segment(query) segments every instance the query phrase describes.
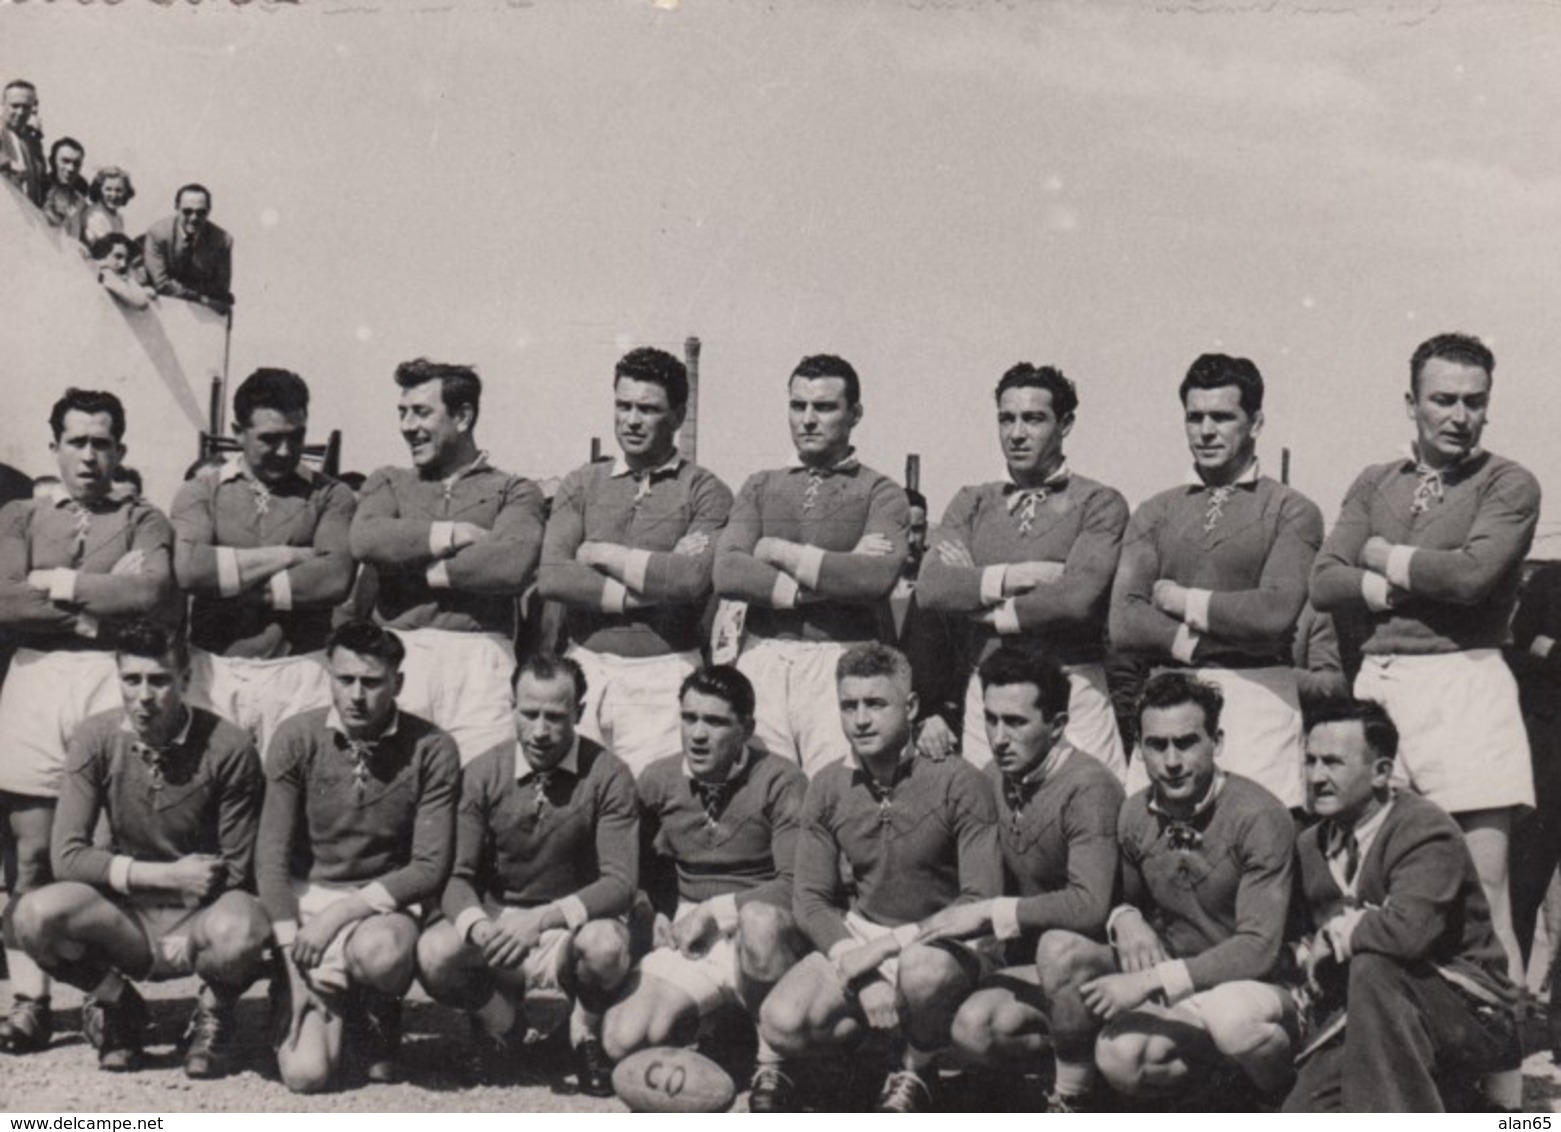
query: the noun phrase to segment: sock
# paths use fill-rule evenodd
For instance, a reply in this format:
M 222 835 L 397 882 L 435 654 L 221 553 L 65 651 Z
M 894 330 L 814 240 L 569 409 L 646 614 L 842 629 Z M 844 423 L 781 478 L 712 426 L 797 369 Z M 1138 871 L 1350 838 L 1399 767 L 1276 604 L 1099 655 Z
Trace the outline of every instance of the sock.
M 1094 1088 L 1096 1071 L 1094 1064 L 1090 1062 L 1079 1063 L 1065 1061 L 1058 1057 L 1055 1066 L 1055 1092 L 1068 1096 L 1080 1096 L 1088 1093 Z
M 496 990 L 488 1000 L 474 1014 L 486 1034 L 495 1038 L 502 1038 L 514 1028 L 516 1021 L 516 1009 L 506 996 Z
M 5 957 L 13 994 L 36 1000 L 49 997 L 51 980 L 26 952 L 18 948 L 5 948 Z
M 116 972 L 111 971 L 88 993 L 101 1004 L 112 1007 L 118 1005 L 121 996 L 126 986 L 124 979 Z
M 784 1060 L 760 1035 L 758 1039 L 757 1051 L 755 1059 L 756 1065 L 781 1065 Z
M 569 1035 L 571 1045 L 577 1047 L 588 1038 L 598 1038 L 601 1030 L 602 1014 L 587 1009 L 577 1001 L 569 1019 Z

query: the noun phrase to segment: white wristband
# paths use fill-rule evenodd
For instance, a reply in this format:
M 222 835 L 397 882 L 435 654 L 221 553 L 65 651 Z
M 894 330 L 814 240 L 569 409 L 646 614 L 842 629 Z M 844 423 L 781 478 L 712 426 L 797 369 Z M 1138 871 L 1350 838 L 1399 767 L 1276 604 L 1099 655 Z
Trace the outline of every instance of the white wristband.
M 1187 589 L 1185 595 L 1184 623 L 1197 633 L 1205 633 L 1209 632 L 1209 606 L 1212 595 L 1211 591 L 1204 589 Z
M 378 882 L 374 882 L 357 890 L 357 894 L 375 913 L 389 913 L 397 910 L 399 906 L 397 902 L 384 885 Z
M 1000 897 L 991 901 L 990 917 L 994 936 L 1000 940 L 1009 940 L 1017 938 L 1023 933 L 1019 922 L 1017 912 L 1019 901 L 1018 897 Z
M 110 887 L 119 893 L 127 895 L 131 892 L 129 879 L 130 869 L 133 859 L 126 855 L 115 855 L 111 860 L 109 870 L 108 879 Z
M 1170 649 L 1171 656 L 1184 664 L 1191 666 L 1194 662 L 1194 654 L 1200 638 L 1185 622 L 1179 625 Z
M 1554 638 L 1543 635 L 1539 635 L 1534 638 L 1529 649 L 1530 653 L 1542 659 L 1548 658 L 1555 644 Z
M 576 930 L 585 924 L 589 919 L 589 914 L 584 904 L 577 895 L 571 895 L 553 903 L 551 907 L 557 910 L 564 919 L 569 929 Z
M 473 905 L 459 913 L 454 921 L 453 926 L 458 936 L 464 941 L 471 942 L 471 933 L 476 925 L 490 919 L 485 910 L 479 905 Z
M 817 588 L 825 553 L 823 549 L 809 545 L 800 547 L 795 575 L 797 582 L 812 590 Z
M 444 558 L 453 553 L 454 533 L 454 523 L 450 521 L 433 521 L 430 526 L 428 547 L 430 554 L 435 558 Z
M 1006 579 L 1007 564 L 997 564 L 982 568 L 980 577 L 979 598 L 983 606 L 992 606 L 1001 603 L 1004 599 L 1003 591 Z
M 1410 590 L 1410 577 L 1411 563 L 1416 547 L 1395 544 L 1389 552 L 1384 572 L 1388 581 L 1393 585 L 1401 589 Z
M 1021 627 L 1017 612 L 1014 598 L 1008 598 L 995 608 L 993 624 L 998 633 L 1004 635 L 1011 635 L 1021 633 Z
M 630 590 L 643 594 L 646 584 L 646 577 L 651 559 L 651 552 L 641 549 L 630 549 L 625 557 L 623 584 Z
M 448 559 L 439 559 L 428 566 L 425 571 L 425 578 L 430 588 L 439 589 L 451 589 L 451 582 L 449 576 Z
M 1153 970 L 1159 978 L 1169 1005 L 1173 1005 L 1192 994 L 1194 989 L 1185 961 L 1180 960 L 1167 960 L 1156 964 Z
M 771 607 L 778 609 L 790 609 L 795 608 L 800 590 L 799 583 L 789 575 L 782 573 L 778 573 L 772 588 L 771 599 Z
M 288 571 L 284 569 L 271 576 L 267 584 L 272 608 L 277 611 L 290 611 L 293 607 L 292 589 Z
M 1385 612 L 1391 608 L 1388 580 L 1382 575 L 1369 571 L 1364 571 L 1361 581 L 1361 592 L 1364 603 L 1372 612 Z
M 217 546 L 215 552 L 219 592 L 222 597 L 229 598 L 239 595 L 241 589 L 241 578 L 236 551 L 233 547 Z
M 628 591 L 622 583 L 612 578 L 605 578 L 601 601 L 603 612 L 619 614 L 624 613 Z

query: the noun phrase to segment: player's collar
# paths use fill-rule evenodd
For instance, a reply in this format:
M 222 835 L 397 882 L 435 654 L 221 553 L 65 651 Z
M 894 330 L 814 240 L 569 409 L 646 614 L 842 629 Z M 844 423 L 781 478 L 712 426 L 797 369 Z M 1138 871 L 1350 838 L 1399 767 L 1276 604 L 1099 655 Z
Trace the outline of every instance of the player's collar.
M 1444 477 L 1451 473 L 1457 473 L 1470 468 L 1487 454 L 1483 448 L 1475 447 L 1457 461 L 1436 470 L 1437 474 Z M 1417 443 L 1411 440 L 1398 449 L 1408 470 L 1419 472 L 1423 467 L 1426 471 L 1431 471 L 1428 465 L 1423 465 L 1419 456 Z
M 1024 787 L 1037 787 L 1061 769 L 1074 752 L 1072 746 L 1064 739 L 1055 743 L 1045 759 L 1015 784 Z
M 847 454 L 834 464 L 819 468 L 815 468 L 804 463 L 798 455 L 794 454 L 787 466 L 788 470 L 815 472 L 822 475 L 851 472 L 861 467 L 854 446 L 847 449 Z
M 1217 771 L 1208 790 L 1195 806 L 1191 814 L 1186 818 L 1177 818 L 1165 811 L 1159 803 L 1156 789 L 1152 782 L 1148 791 L 1148 808 L 1150 813 L 1173 823 L 1193 824 L 1205 817 L 1212 809 L 1225 784 L 1228 775 L 1223 771 Z
M 75 504 L 90 510 L 115 510 L 124 504 L 133 501 L 129 498 L 119 499 L 110 491 L 92 501 L 78 500 L 70 494 L 63 484 L 49 484 L 45 490 L 44 498 L 55 510 Z
M 328 711 L 326 721 L 327 728 L 340 736 L 345 740 L 352 740 L 341 718 L 337 709 L 333 704 Z M 392 713 L 389 724 L 376 737 L 364 741 L 372 744 L 380 742 L 395 735 L 399 727 L 400 718 L 398 709 Z
M 572 743 L 571 747 L 564 757 L 548 770 L 563 770 L 578 778 L 579 774 L 579 762 L 580 740 L 577 733 Z M 533 778 L 540 772 L 530 764 L 521 748 L 517 742 L 516 755 L 516 783 L 523 783 Z
M 1222 486 L 1250 486 L 1256 484 L 1261 475 L 1260 460 L 1255 455 L 1246 468 L 1228 485 Z M 1195 466 L 1184 481 L 1187 486 L 1199 489 L 1215 490 L 1202 479 Z
M 489 454 L 487 450 L 479 450 L 473 459 L 468 463 L 456 469 L 447 475 L 436 477 L 435 482 L 440 482 L 448 486 L 452 486 L 461 479 L 467 476 L 488 470 L 490 466 L 488 462 Z
M 185 746 L 193 724 L 194 712 L 190 705 L 186 703 L 181 705 L 184 716 L 182 724 L 174 735 L 164 744 L 162 749 L 170 749 Z M 144 742 L 136 731 L 127 711 L 121 722 L 120 730 L 130 735 L 135 742 Z
M 237 479 L 246 479 L 258 484 L 262 483 L 253 474 L 242 454 L 235 452 L 225 458 L 218 472 L 219 483 L 227 483 Z M 318 473 L 306 463 L 300 462 L 291 474 L 306 483 L 312 483 Z
M 674 448 L 667 460 L 645 472 L 638 474 L 648 474 L 651 479 L 674 474 L 683 467 L 684 459 L 679 450 Z M 631 468 L 621 453 L 614 460 L 609 475 L 613 478 L 636 475 L 635 469 Z
M 918 759 L 914 736 L 907 743 L 896 764 L 892 783 L 886 789 L 891 789 L 898 784 L 915 765 Z M 853 777 L 857 778 L 877 789 L 877 781 L 872 774 L 863 764 L 854 752 L 848 756 L 853 766 Z
M 1064 487 L 1071 477 L 1071 471 L 1065 458 L 1040 484 L 1032 486 L 1021 485 L 1014 480 L 1011 472 L 1006 473 L 1006 481 L 1002 488 L 1004 496 L 1025 491 L 1048 490 Z

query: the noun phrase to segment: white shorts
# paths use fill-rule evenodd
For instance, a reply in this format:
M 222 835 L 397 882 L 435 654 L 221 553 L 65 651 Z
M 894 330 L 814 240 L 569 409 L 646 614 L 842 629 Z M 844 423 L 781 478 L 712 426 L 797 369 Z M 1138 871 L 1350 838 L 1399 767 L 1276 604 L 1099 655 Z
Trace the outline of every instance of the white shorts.
M 317 991 L 327 994 L 340 994 L 346 991 L 350 983 L 346 950 L 352 936 L 361 925 L 368 922 L 370 917 L 349 924 L 340 930 L 328 944 L 319 963 L 310 970 L 302 972 L 305 978 Z M 302 927 L 338 900 L 361 891 L 363 885 L 356 883 L 335 884 L 293 878 L 292 887 L 298 906 L 298 925 Z M 414 905 L 397 911 L 417 921 L 421 915 L 420 906 Z
M 848 646 L 833 642 L 812 642 L 759 638 L 746 641 L 736 666 L 750 679 L 756 691 L 755 738 L 771 753 L 798 764 L 810 779 L 823 767 L 848 756 L 850 751 L 841 723 L 835 667 Z
M 84 720 L 95 714 L 122 706 L 114 653 L 96 650 L 44 652 L 21 647 L 15 653 L 0 693 L 0 790 L 33 797 L 57 797 L 69 739 Z
M 1224 698 L 1220 726 L 1225 736 L 1218 764 L 1222 769 L 1239 774 L 1265 787 L 1288 808 L 1297 809 L 1305 805 L 1302 720 L 1295 671 L 1286 665 L 1242 670 L 1213 666 L 1194 669 L 1154 668 L 1152 676 L 1167 671 L 1179 671 L 1220 688 Z M 1129 796 L 1150 785 L 1141 751 L 1130 766 L 1125 789 Z
M 1004 942 L 991 937 L 955 944 L 978 961 L 980 978 L 984 978 L 1002 968 Z M 853 911 L 848 911 L 845 916 L 845 925 L 853 940 L 861 944 L 866 944 L 895 932 L 896 928 L 875 923 Z M 897 986 L 898 956 L 888 958 L 877 967 L 878 975 L 892 986 Z
M 139 896 L 130 898 L 114 897 L 109 898 L 136 922 L 146 939 L 154 963 L 146 978 L 153 981 L 181 978 L 195 973 L 190 951 L 190 934 L 196 920 L 206 911 L 208 906 L 187 907 L 182 904 L 164 904 L 162 896 Z
M 191 648 L 191 679 L 187 699 L 195 706 L 205 708 L 248 731 L 253 736 L 262 759 L 266 756 L 271 736 L 282 721 L 302 712 L 332 706 L 330 678 L 323 651 L 272 659 L 226 657 Z
M 1400 733 L 1400 750 L 1394 773 L 1395 783 L 1409 787 L 1451 813 L 1515 806 L 1533 806 L 1535 801 L 1529 745 L 1519 705 L 1516 683 L 1498 649 L 1483 649 L 1431 655 L 1365 656 L 1354 686 L 1357 698 L 1375 701 L 1386 707 Z
M 699 1015 L 704 1017 L 724 1005 L 741 1005 L 738 990 L 739 967 L 736 949 L 731 935 L 721 935 L 705 954 L 697 958 L 691 958 L 672 947 L 657 948 L 642 958 L 639 965 L 642 974 L 654 977 L 681 990 L 695 1002 Z M 675 924 L 696 905 L 680 903 L 673 918 Z
M 405 682 L 397 703 L 401 709 L 430 721 L 453 737 L 458 746 L 463 765 L 495 746 L 514 740 L 512 676 L 515 665 L 514 643 L 499 635 L 425 628 L 395 631 L 408 652 L 402 670 Z
M 1121 780 L 1127 776 L 1127 763 L 1103 667 L 1098 664 L 1063 666 L 1070 682 L 1069 715 L 1065 736 L 1074 748 L 1092 755 Z M 964 757 L 978 767 L 983 767 L 991 761 L 992 755 L 984 723 L 984 703 L 979 675 L 973 672 L 967 686 L 961 747 Z
M 606 747 L 626 763 L 636 779 L 651 762 L 678 753 L 682 750 L 679 692 L 683 679 L 700 665 L 697 651 L 650 657 L 623 657 L 574 646 L 566 654 L 579 663 L 587 678 L 587 692 L 579 732 Z

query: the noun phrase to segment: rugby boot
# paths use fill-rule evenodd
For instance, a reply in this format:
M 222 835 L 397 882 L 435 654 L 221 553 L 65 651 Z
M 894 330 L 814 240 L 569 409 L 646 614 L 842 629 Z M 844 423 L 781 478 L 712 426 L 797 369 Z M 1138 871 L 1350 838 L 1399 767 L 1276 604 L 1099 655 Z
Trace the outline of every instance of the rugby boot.
M 751 1113 L 793 1113 L 801 1111 L 796 1096 L 796 1084 L 782 1066 L 775 1064 L 759 1064 L 751 1080 L 748 1108 Z
M 614 1095 L 612 1084 L 613 1063 L 609 1060 L 598 1038 L 589 1035 L 574 1047 L 578 1085 L 580 1093 L 594 1097 L 609 1097 Z
M 9 1014 L 0 1021 L 0 1049 L 13 1054 L 24 1054 L 41 1051 L 47 1048 L 52 1037 L 53 1021 L 49 996 L 35 998 L 16 993 Z
M 117 1003 L 111 1005 L 92 997 L 85 999 L 81 1012 L 83 1032 L 89 1042 L 98 1050 L 99 1069 L 111 1072 L 130 1072 L 140 1068 L 143 1060 L 145 1032 L 148 1024 L 148 1012 L 144 1001 L 133 985 L 125 981 Z
M 226 1076 L 233 1072 L 237 1059 L 235 1044 L 235 1004 L 230 1001 L 221 1001 L 210 987 L 203 986 L 184 1035 L 186 1046 L 184 1061 L 185 1075 L 193 1079 L 211 1079 Z
M 887 1077 L 874 1111 L 882 1113 L 921 1113 L 933 1111 L 931 1089 L 922 1076 L 912 1070 L 900 1070 L 890 1073 Z

